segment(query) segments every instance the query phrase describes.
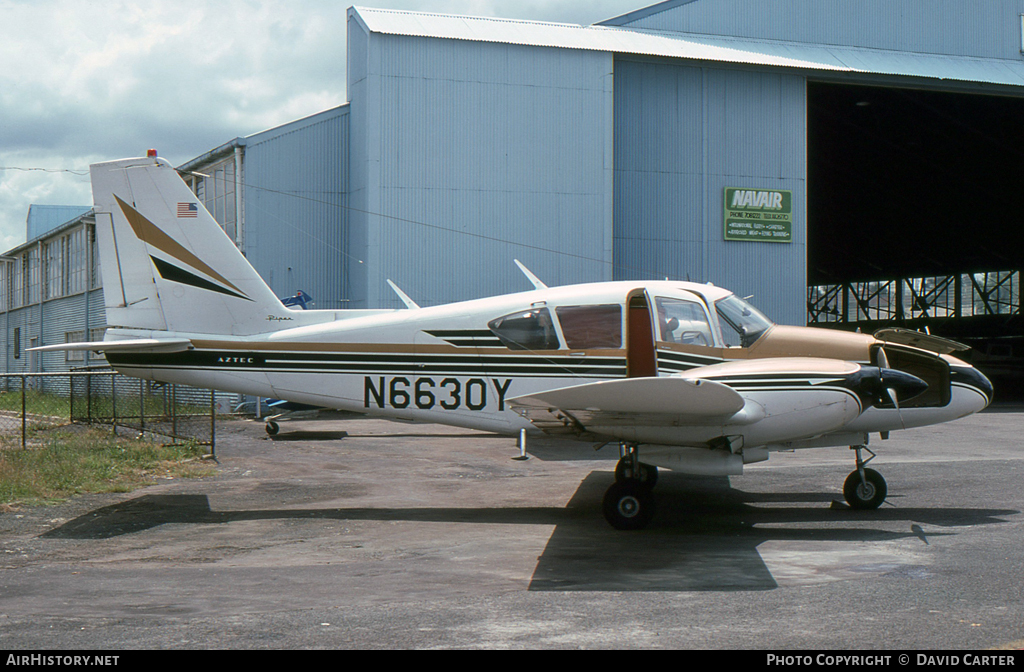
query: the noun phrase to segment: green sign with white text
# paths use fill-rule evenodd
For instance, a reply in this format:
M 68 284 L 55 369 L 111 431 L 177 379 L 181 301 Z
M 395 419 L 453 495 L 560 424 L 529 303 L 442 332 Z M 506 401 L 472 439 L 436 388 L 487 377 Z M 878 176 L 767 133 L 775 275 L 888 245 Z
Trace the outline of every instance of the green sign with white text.
M 724 203 L 725 220 L 724 233 L 725 240 L 735 241 L 792 243 L 792 192 L 783 190 L 732 188 L 726 188 Z

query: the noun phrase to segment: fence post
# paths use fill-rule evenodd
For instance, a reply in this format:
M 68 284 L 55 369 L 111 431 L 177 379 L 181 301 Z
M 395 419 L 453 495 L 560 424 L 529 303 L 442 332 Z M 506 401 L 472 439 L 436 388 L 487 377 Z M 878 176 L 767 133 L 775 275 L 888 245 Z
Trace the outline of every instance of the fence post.
M 170 387 L 171 409 L 172 435 L 176 440 L 178 437 L 176 408 L 177 403 L 176 396 L 176 384 L 171 384 Z
M 22 449 L 27 449 L 26 429 L 27 431 L 26 422 L 26 376 L 22 374 L 21 379 L 21 437 Z
M 115 373 L 110 377 L 111 381 L 111 390 L 112 412 L 112 431 L 115 436 L 117 435 L 117 413 L 116 390 L 117 373 Z
M 216 416 L 215 395 L 215 391 L 211 389 L 210 394 L 210 406 L 211 428 L 211 435 L 210 439 L 211 451 L 211 455 L 216 461 L 215 442 L 215 426 Z
M 140 392 L 140 435 L 145 433 L 145 393 L 146 381 L 141 379 L 139 380 Z

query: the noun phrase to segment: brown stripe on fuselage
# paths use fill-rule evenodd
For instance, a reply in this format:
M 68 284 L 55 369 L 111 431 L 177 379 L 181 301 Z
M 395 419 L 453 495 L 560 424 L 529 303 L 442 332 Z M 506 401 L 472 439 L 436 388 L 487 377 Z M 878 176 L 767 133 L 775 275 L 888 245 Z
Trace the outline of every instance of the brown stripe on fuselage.
M 509 350 L 503 347 L 459 347 L 447 345 L 398 343 L 326 343 L 314 342 L 310 343 L 298 342 L 249 342 L 214 340 L 205 341 L 193 339 L 192 344 L 196 349 L 207 350 L 278 352 L 341 353 L 421 354 L 436 354 L 520 356 L 524 357 L 540 355 L 554 357 L 624 357 L 624 350 L 607 349 L 602 350 Z

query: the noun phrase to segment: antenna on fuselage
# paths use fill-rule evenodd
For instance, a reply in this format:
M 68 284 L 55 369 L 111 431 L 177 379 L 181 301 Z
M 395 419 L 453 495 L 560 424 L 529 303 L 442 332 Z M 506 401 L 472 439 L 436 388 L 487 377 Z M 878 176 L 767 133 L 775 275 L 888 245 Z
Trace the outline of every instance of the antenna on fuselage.
M 514 262 L 536 289 L 546 289 L 549 287 L 544 283 L 523 264 L 518 259 L 514 259 Z
M 402 301 L 408 309 L 417 309 L 421 307 L 415 302 L 394 283 L 389 279 L 385 279 L 389 285 Z

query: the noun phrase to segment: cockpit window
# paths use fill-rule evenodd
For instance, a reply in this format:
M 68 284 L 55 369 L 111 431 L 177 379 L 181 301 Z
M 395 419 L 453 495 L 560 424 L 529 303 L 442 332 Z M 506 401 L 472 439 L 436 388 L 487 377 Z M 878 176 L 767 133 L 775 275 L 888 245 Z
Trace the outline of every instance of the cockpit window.
M 747 302 L 735 296 L 731 295 L 716 302 L 715 306 L 721 323 L 722 336 L 727 347 L 749 347 L 766 331 L 774 324 L 759 311 Z
M 666 342 L 711 347 L 713 343 L 710 325 L 703 306 L 696 302 L 677 298 L 656 297 L 656 302 L 660 332 L 662 341 Z
M 488 323 L 488 327 L 501 341 L 509 350 L 555 350 L 559 348 L 559 342 L 550 313 L 546 307 L 521 311 L 497 318 Z

